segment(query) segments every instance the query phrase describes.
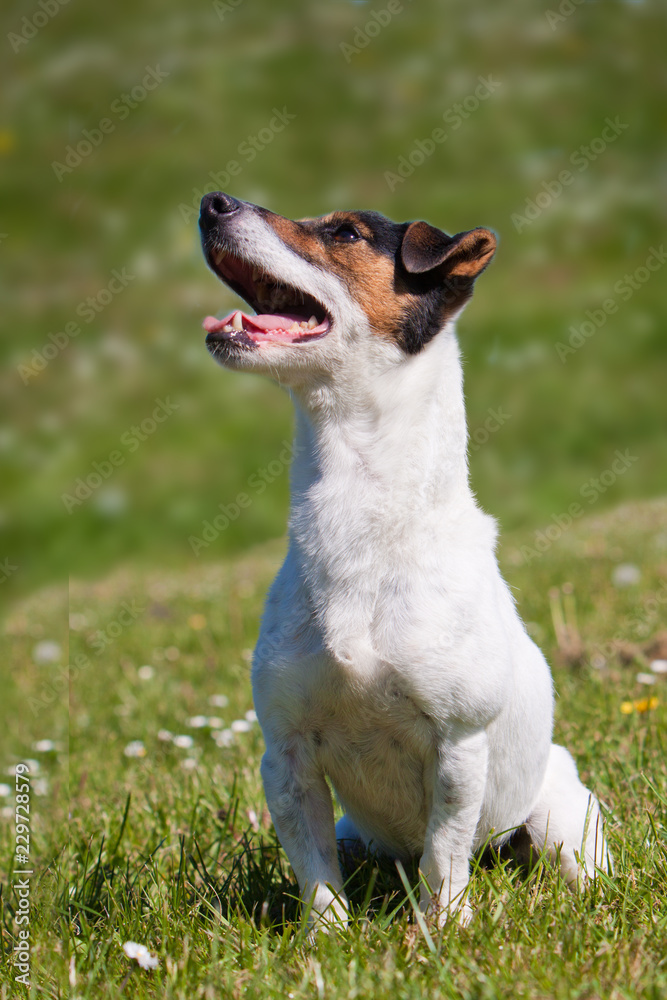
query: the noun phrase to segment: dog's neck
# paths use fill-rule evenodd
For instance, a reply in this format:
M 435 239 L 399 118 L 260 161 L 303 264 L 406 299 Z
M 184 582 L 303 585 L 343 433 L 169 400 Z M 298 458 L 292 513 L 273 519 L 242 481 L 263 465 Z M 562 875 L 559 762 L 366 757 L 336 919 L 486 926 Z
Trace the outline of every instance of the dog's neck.
M 292 532 L 313 534 L 314 522 L 319 522 L 320 532 L 331 531 L 330 521 L 336 519 L 336 534 L 346 522 L 357 541 L 363 536 L 364 524 L 376 526 L 384 521 L 392 535 L 402 523 L 419 524 L 448 508 L 448 517 L 476 506 L 468 484 L 467 437 L 460 356 L 453 326 L 446 328 L 419 354 L 389 366 L 385 357 L 352 357 L 344 370 L 336 373 L 336 389 L 323 385 L 293 393 L 297 415 L 295 458 L 292 470 Z

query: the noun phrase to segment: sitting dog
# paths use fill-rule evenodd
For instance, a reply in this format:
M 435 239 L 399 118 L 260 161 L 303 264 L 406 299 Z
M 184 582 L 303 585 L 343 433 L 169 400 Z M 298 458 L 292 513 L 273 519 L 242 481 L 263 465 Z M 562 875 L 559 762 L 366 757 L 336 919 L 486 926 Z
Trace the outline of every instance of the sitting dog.
M 455 910 L 463 923 L 471 913 L 466 898 L 470 855 L 488 843 L 502 844 L 516 827 L 524 827 L 538 852 L 547 851 L 574 885 L 607 861 L 598 803 L 580 781 L 569 751 L 552 743 L 553 692 L 548 664 L 525 631 L 495 558 L 496 524 L 478 508 L 469 485 L 462 371 L 454 324 L 497 246 L 493 233 L 482 227 L 450 236 L 422 221 L 396 224 L 374 212 L 344 212 L 294 221 L 219 192 L 202 199 L 200 221 L 203 250 L 210 269 L 255 310 L 204 320 L 208 350 L 225 368 L 265 374 L 288 389 L 297 409 L 288 554 L 268 596 L 252 670 L 254 702 L 266 743 L 261 772 L 272 819 L 316 924 L 346 919 L 347 907 L 336 842 L 360 842 L 397 859 L 421 858 L 421 909 L 433 911 L 441 925 Z M 346 813 L 336 825 L 328 777 Z

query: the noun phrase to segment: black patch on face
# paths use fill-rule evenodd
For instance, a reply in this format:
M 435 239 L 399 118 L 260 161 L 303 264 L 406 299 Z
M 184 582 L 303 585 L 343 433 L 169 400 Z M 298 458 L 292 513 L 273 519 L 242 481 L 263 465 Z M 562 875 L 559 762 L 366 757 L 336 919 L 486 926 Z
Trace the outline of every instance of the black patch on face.
M 313 228 L 319 231 L 324 240 L 331 239 L 336 228 L 347 221 L 360 223 L 373 233 L 370 238 L 364 235 L 370 246 L 390 259 L 394 265 L 393 293 L 399 299 L 406 296 L 406 305 L 393 337 L 408 355 L 417 354 L 443 327 L 449 318 L 460 310 L 472 296 L 474 280 L 446 275 L 446 265 L 421 274 L 410 274 L 403 265 L 401 251 L 404 236 L 411 222 L 396 223 L 377 212 L 371 211 L 334 212 L 334 217 L 323 225 L 320 219 L 313 221 Z
M 357 220 L 371 231 L 372 235 L 367 241 L 374 249 L 394 260 L 398 261 L 400 254 L 400 249 L 404 233 L 409 223 L 397 224 L 378 213 L 373 211 L 355 211 L 350 213 L 341 213 L 342 219 L 348 215 Z
M 428 274 L 423 276 L 406 275 L 408 288 L 415 296 L 406 306 L 397 336 L 400 344 L 407 354 L 416 354 L 442 330 L 448 319 L 459 311 L 472 296 L 472 282 L 464 279 Z

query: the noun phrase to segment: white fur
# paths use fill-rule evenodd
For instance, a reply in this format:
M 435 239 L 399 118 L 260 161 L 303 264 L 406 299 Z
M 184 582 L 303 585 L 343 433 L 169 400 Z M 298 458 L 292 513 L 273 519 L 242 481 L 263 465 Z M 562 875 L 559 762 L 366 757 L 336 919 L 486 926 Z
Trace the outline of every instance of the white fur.
M 496 524 L 478 508 L 468 483 L 467 442 L 461 367 L 453 324 L 447 325 L 419 354 L 408 356 L 370 331 L 367 319 L 338 279 L 303 260 L 259 216 L 245 212 L 236 225 L 244 254 L 285 280 L 318 296 L 335 321 L 327 338 L 304 345 L 265 344 L 230 366 L 268 372 L 291 389 L 297 415 L 288 555 L 269 594 L 253 665 L 253 697 L 266 742 L 262 773 L 272 820 L 298 878 L 301 892 L 321 920 L 344 918 L 346 912 L 328 776 L 347 815 L 338 824 L 339 840 L 360 840 L 398 859 L 417 855 L 430 892 L 422 887 L 422 908 L 432 905 L 441 921 L 458 906 L 463 920 L 470 914 L 465 901 L 470 854 L 488 841 L 500 842 L 524 823 L 537 847 L 558 857 L 570 882 L 604 864 L 605 850 L 597 802 L 581 784 L 568 751 L 551 745 L 553 699 L 550 669 L 522 625 L 495 558 Z

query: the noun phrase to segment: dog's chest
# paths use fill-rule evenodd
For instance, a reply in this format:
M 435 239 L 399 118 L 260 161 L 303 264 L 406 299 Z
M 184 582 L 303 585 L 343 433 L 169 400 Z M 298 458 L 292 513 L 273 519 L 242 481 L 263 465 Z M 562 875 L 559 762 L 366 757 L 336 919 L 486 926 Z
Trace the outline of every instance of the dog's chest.
M 420 847 L 429 806 L 429 783 L 425 776 L 433 761 L 436 743 L 431 721 L 401 688 L 399 680 L 390 673 L 379 675 L 360 684 L 356 675 L 353 682 L 347 682 L 344 668 L 330 664 L 329 683 L 319 684 L 316 692 L 308 701 L 308 709 L 302 721 L 310 748 L 321 770 L 330 777 L 340 801 L 361 827 L 366 838 L 409 855 Z
M 336 663 L 324 656 L 318 678 L 314 678 L 302 703 L 303 711 L 302 725 L 312 733 L 313 740 L 322 761 L 350 758 L 362 761 L 383 760 L 386 752 L 398 755 L 405 753 L 423 755 L 433 743 L 432 723 L 403 689 L 399 678 L 389 669 L 378 666 L 376 673 L 362 677 L 356 671 L 350 672 L 347 664 Z

